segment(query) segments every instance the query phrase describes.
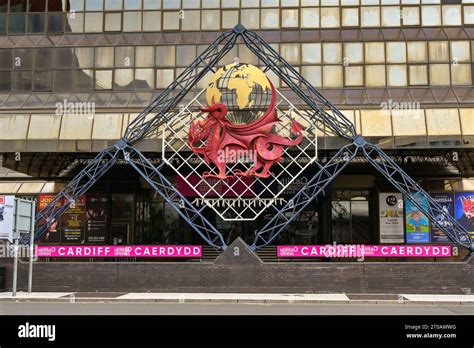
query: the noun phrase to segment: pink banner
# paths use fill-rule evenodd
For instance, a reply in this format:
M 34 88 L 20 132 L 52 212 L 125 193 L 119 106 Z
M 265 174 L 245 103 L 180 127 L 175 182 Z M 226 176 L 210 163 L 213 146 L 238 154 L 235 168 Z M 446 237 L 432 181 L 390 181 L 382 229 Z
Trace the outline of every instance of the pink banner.
M 36 248 L 36 256 L 41 257 L 181 257 L 185 258 L 202 256 L 202 246 L 162 245 L 155 245 L 109 246 L 91 246 L 44 246 L 38 245 Z
M 451 257 L 452 253 L 451 246 L 447 245 L 359 245 L 309 245 L 305 246 L 278 246 L 277 252 L 278 257 L 285 258 L 324 257 L 350 257 L 354 258 L 367 257 Z

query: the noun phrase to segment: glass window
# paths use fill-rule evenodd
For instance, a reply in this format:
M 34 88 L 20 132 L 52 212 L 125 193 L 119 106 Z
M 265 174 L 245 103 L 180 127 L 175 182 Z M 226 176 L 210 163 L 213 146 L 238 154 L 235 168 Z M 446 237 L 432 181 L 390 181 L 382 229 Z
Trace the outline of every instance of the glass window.
M 441 24 L 441 10 L 440 6 L 423 6 L 422 9 L 422 20 L 423 26 L 440 26 Z
M 133 90 L 134 88 L 133 81 L 134 83 L 134 70 L 132 69 L 115 69 L 114 74 L 114 89 L 119 90 Z
M 282 12 L 282 27 L 287 28 L 295 28 L 299 26 L 299 13 L 298 9 L 283 9 Z
M 95 63 L 96 67 L 104 68 L 113 67 L 114 52 L 114 48 L 112 47 L 96 47 L 95 50 Z
M 228 29 L 232 28 L 239 23 L 239 12 L 237 11 L 223 11 L 222 14 L 222 28 L 224 29 Z
M 403 7 L 403 25 L 407 26 L 414 25 L 420 25 L 419 7 Z
M 157 46 L 156 49 L 156 66 L 163 67 L 174 67 L 175 63 L 175 46 L 171 46 L 171 45 L 166 46 L 162 45 L 164 46 Z
M 27 8 L 27 0 L 10 0 L 10 12 L 15 13 L 22 12 L 26 12 Z
M 161 31 L 161 12 L 157 11 L 147 11 L 143 13 L 143 31 L 149 32 L 156 31 Z
M 32 69 L 33 67 L 33 59 L 36 49 L 20 49 L 18 48 L 14 50 L 13 55 L 13 65 L 15 69 Z
M 457 134 L 458 136 L 461 132 L 460 129 L 460 121 L 459 116 L 458 109 L 443 109 L 439 108 L 437 109 L 426 109 L 426 116 L 428 135 L 452 135 Z
M 85 24 L 84 29 L 85 27 L 85 32 L 102 32 L 103 28 L 103 19 L 102 12 L 98 13 L 86 13 L 85 16 Z
M 407 86 L 407 70 L 406 65 L 388 65 L 387 68 L 387 85 L 390 86 Z
M 13 72 L 13 91 L 20 92 L 27 92 L 31 91 L 32 87 L 32 71 L 17 71 Z
M 474 6 L 464 6 L 464 23 L 467 24 L 474 24 Z
M 126 12 L 124 13 L 123 26 L 123 31 L 128 32 L 136 32 L 141 31 L 142 13 L 140 12 Z
M 280 24 L 279 14 L 279 10 L 277 9 L 263 9 L 261 12 L 261 25 L 262 29 L 278 29 Z
M 166 30 L 179 30 L 180 24 L 179 12 L 164 12 L 163 15 L 163 29 Z
M 241 10 L 241 21 L 244 26 L 249 29 L 259 29 L 259 10 L 251 9 L 243 9 L 245 10 Z
M 430 61 L 435 62 L 448 62 L 449 60 L 449 55 L 448 42 L 446 41 L 431 41 L 428 43 L 429 47 L 429 55 Z
M 196 46 L 192 45 L 181 45 L 176 47 L 177 50 L 176 65 L 180 67 L 186 67 L 193 62 L 196 58 Z
M 154 89 L 154 80 L 155 70 L 153 69 L 136 69 L 135 74 L 135 81 L 136 89 L 143 90 L 145 90 Z
M 427 65 L 411 65 L 409 68 L 410 81 L 410 85 L 427 85 L 428 83 L 428 69 Z
M 203 10 L 202 13 L 202 20 L 201 24 L 202 26 L 202 30 L 219 30 L 220 28 L 220 10 Z
M 220 2 L 219 0 L 202 0 L 202 7 L 205 8 L 219 8 Z M 258 3 L 258 0 L 257 1 Z
M 181 1 L 177 0 L 164 0 L 162 1 L 163 5 L 163 8 L 166 9 L 179 9 Z
M 142 0 L 124 0 L 124 8 L 127 10 L 140 10 L 142 6 Z
M 28 33 L 43 33 L 45 30 L 45 26 L 46 16 L 43 14 L 35 14 L 31 15 L 28 15 Z
M 369 87 L 376 87 L 385 86 L 385 65 L 369 65 L 365 66 L 365 78 L 366 86 Z
M 450 83 L 450 79 L 449 64 L 431 64 L 430 67 L 430 84 L 433 85 L 449 85 Z
M 301 27 L 304 28 L 319 28 L 319 8 L 302 8 L 301 11 Z
M 112 70 L 96 70 L 95 75 L 95 89 L 99 89 L 110 90 L 112 89 L 112 78 L 113 74 Z
M 407 42 L 407 46 L 408 60 L 410 62 L 426 62 L 427 60 L 427 47 L 426 42 Z
M 299 44 L 281 44 L 280 47 L 281 54 L 283 58 L 287 61 L 292 64 L 298 64 L 299 62 Z
M 105 10 L 122 10 L 122 0 L 105 0 Z
M 84 11 L 84 0 L 70 0 L 70 10 L 79 11 Z
M 222 4 L 221 6 L 225 8 L 235 8 L 239 7 L 239 0 L 222 0 L 221 3 Z M 269 1 L 267 0 L 261 0 L 263 1 L 262 6 L 265 6 L 265 1 Z M 269 0 L 272 1 L 276 1 L 274 0 Z M 279 0 L 275 0 L 277 1 Z
M 52 68 L 53 66 L 53 49 L 49 48 L 38 48 L 34 51 L 35 53 L 35 68 Z
M 361 10 L 361 26 L 364 27 L 376 27 L 380 26 L 380 12 L 379 7 L 362 7 Z
M 404 42 L 389 42 L 386 44 L 387 58 L 387 63 L 405 63 L 406 61 L 406 43 Z
M 200 7 L 200 0 L 182 0 L 182 8 L 187 9 L 199 9 Z
M 36 71 L 34 72 L 33 85 L 33 89 L 36 91 L 51 91 L 52 89 L 52 78 L 53 74 L 52 71 Z
M 75 91 L 91 91 L 93 88 L 93 80 L 91 76 L 93 75 L 93 70 L 73 70 L 73 85 L 72 90 Z
M 302 46 L 302 62 L 305 63 L 321 63 L 321 44 L 319 43 L 303 43 Z
M 201 26 L 200 27 L 201 21 L 201 11 L 197 10 L 196 11 L 192 10 L 187 10 L 182 13 L 181 30 L 188 31 L 196 31 L 200 30 Z
M 321 13 L 321 27 L 324 28 L 335 28 L 339 27 L 339 8 L 322 8 L 320 9 Z
M 401 11 L 399 6 L 383 6 L 382 9 L 382 26 L 387 27 L 399 27 L 401 23 Z
M 121 28 L 122 22 L 122 13 L 118 12 L 120 13 L 106 13 L 105 16 L 105 31 L 120 31 L 123 29 Z
M 471 65 L 469 64 L 452 64 L 451 67 L 451 81 L 453 85 L 472 85 L 471 70 Z
M 383 63 L 385 62 L 385 58 L 384 43 L 380 42 L 371 42 L 369 43 L 365 43 L 365 59 L 366 63 Z
M 86 11 L 102 11 L 103 9 L 103 0 L 86 0 Z
M 116 47 L 115 50 L 115 66 L 118 67 L 132 67 L 135 65 L 134 62 L 135 55 L 134 52 L 134 47 L 130 46 L 126 47 L 127 46 L 123 47 Z
M 143 46 L 139 47 L 136 47 L 136 61 L 135 66 L 140 67 L 154 67 L 155 58 L 154 55 L 155 48 L 152 46 Z
M 156 88 L 159 89 L 163 89 L 167 87 L 173 82 L 174 78 L 174 73 L 173 69 L 157 69 L 156 76 Z
M 2 57 L 2 59 L 0 59 L 0 69 L 7 69 L 9 70 L 13 68 L 13 50 L 11 49 L 1 49 L 0 52 L 0 57 Z M 17 64 L 22 62 L 19 62 L 15 65 L 19 65 Z
M 342 50 L 341 43 L 323 43 L 323 62 L 327 64 L 340 64 L 342 61 Z
M 321 67 L 319 66 L 303 66 L 302 69 L 302 73 L 306 80 L 314 86 L 317 87 L 321 87 L 322 85 L 321 72 Z
M 342 87 L 343 85 L 343 71 L 342 66 L 323 66 L 323 86 L 327 88 L 338 87 Z
M 342 25 L 345 26 L 359 26 L 359 9 L 357 8 L 343 8 L 342 11 Z
M 469 62 L 470 60 L 470 46 L 469 41 L 452 41 L 450 42 L 451 48 L 451 60 L 454 64 L 458 62 Z
M 345 44 L 344 45 L 344 58 L 348 58 L 348 63 L 351 64 L 363 63 L 363 44 L 361 43 L 347 43 Z
M 72 14 L 72 13 L 67 16 L 68 25 L 72 33 L 82 33 L 84 30 L 84 14 L 82 13 L 76 13 Z
M 26 25 L 25 24 L 26 20 L 25 17 L 27 17 L 23 14 L 10 14 L 9 19 L 9 32 L 15 34 L 20 34 L 25 32 Z
M 71 91 L 72 89 L 72 71 L 70 70 L 66 70 L 62 71 L 54 71 L 53 91 L 56 92 L 62 92 Z
M 74 53 L 73 48 L 56 48 L 55 51 L 55 57 L 54 66 L 56 69 L 65 68 L 72 68 L 73 66 L 73 61 Z
M 10 92 L 12 88 L 12 72 L 10 71 L 0 71 L 0 91 L 5 92 Z
M 363 67 L 361 66 L 347 66 L 349 67 L 345 67 L 345 85 L 348 86 L 362 86 L 363 84 Z
M 459 5 L 443 5 L 443 25 L 453 26 L 457 26 L 461 25 L 461 6 Z
M 146 10 L 160 9 L 161 7 L 161 0 L 144 0 L 143 8 Z

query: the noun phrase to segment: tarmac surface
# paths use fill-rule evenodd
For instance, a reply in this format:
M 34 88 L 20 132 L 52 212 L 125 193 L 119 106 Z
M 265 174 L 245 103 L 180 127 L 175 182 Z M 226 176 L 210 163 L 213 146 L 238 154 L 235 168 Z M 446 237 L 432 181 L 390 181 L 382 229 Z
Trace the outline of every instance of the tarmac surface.
M 351 303 L 347 304 L 277 303 L 210 303 L 206 304 L 198 303 L 143 303 L 129 302 L 125 303 L 109 302 L 82 302 L 68 303 L 46 302 L 0 302 L 0 315 L 474 315 L 474 304 L 422 304 L 357 304 Z

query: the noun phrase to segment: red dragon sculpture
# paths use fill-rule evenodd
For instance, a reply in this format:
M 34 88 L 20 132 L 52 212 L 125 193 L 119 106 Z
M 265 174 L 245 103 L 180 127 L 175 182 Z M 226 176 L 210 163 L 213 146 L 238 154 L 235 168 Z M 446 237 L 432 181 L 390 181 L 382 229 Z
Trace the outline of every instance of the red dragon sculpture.
M 267 178 L 272 174 L 268 171 L 274 163 L 280 160 L 285 147 L 299 145 L 303 137 L 302 131 L 304 127 L 296 121 L 292 121 L 291 128 L 291 133 L 298 136 L 293 140 L 285 138 L 271 132 L 274 125 L 280 123 L 276 113 L 276 100 L 274 87 L 271 85 L 272 96 L 270 105 L 266 112 L 258 119 L 250 124 L 242 125 L 235 125 L 225 118 L 227 114 L 227 106 L 222 103 L 216 103 L 200 110 L 209 114 L 201 121 L 196 122 L 191 121 L 188 137 L 188 144 L 194 153 L 203 157 L 207 164 L 213 163 L 218 169 L 217 176 L 208 172 L 203 173 L 203 178 L 211 177 L 221 179 L 226 179 L 230 177 L 225 174 L 226 168 L 226 159 L 218 155 L 224 153 L 230 153 L 244 150 L 251 151 L 256 154 L 254 166 L 245 172 L 237 171 L 233 175 L 240 176 L 253 176 L 261 178 Z M 202 148 L 193 145 L 201 140 L 206 144 Z M 263 168 L 260 172 L 256 171 Z

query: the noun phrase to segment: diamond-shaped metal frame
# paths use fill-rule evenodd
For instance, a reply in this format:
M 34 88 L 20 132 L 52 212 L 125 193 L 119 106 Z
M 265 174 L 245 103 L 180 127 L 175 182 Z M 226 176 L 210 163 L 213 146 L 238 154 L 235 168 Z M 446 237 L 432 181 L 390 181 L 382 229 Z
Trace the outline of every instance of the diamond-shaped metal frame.
M 287 187 L 293 183 L 307 168 L 317 160 L 317 130 L 307 115 L 301 112 L 286 98 L 277 90 L 277 100 L 276 111 L 281 122 L 275 132 L 286 137 L 290 135 L 291 121 L 295 119 L 294 115 L 298 115 L 298 121 L 305 127 L 302 143 L 284 150 L 284 160 L 274 164 L 272 168 L 272 176 L 268 179 L 236 177 L 231 180 L 202 179 L 202 172 L 207 171 L 216 174 L 216 170 L 212 164 L 205 163 L 204 159 L 194 154 L 187 142 L 189 126 L 192 120 L 198 121 L 204 118 L 204 114 L 198 111 L 204 105 L 200 102 L 205 89 L 186 105 L 181 107 L 179 112 L 164 124 L 162 134 L 162 157 L 164 162 L 194 191 L 195 195 L 200 197 L 200 202 L 205 204 L 210 208 L 224 221 L 253 221 L 272 205 L 282 201 L 280 197 Z M 244 171 L 249 170 L 255 162 L 236 162 L 227 164 L 227 174 L 231 175 L 238 168 Z M 196 183 L 189 180 L 194 176 L 201 179 Z M 296 172 L 289 169 L 292 165 L 297 167 Z
M 155 167 L 133 146 L 147 137 L 156 136 L 159 126 L 169 121 L 170 114 L 197 83 L 202 78 L 209 72 L 215 72 L 214 68 L 236 43 L 237 39 L 241 39 L 250 51 L 254 53 L 265 67 L 265 71 L 270 70 L 288 86 L 310 109 L 311 120 L 317 129 L 325 128 L 328 132 L 346 139 L 348 143 L 332 158 L 323 165 L 316 162 L 319 170 L 293 198 L 280 209 L 273 205 L 275 213 L 270 221 L 257 234 L 251 248 L 256 249 L 272 242 L 280 232 L 294 220 L 324 189 L 355 156 L 362 155 L 378 171 L 430 219 L 433 224 L 441 229 L 454 244 L 474 252 L 474 244 L 469 233 L 387 155 L 378 146 L 366 142 L 364 138 L 356 133 L 354 125 L 328 100 L 322 95 L 270 46 L 257 34 L 239 24 L 231 30 L 222 34 L 187 68 L 129 125 L 123 137 L 115 146 L 105 149 L 74 178 L 36 217 L 37 227 L 35 234 L 36 239 L 40 237 L 54 221 L 66 211 L 74 199 L 83 194 L 108 171 L 120 156 L 124 157 L 150 184 L 190 225 L 209 244 L 221 250 L 227 248 L 221 233 L 203 217 L 202 209 L 198 209 L 172 187 L 160 171 L 161 167 Z M 450 224 L 443 226 L 435 218 L 442 214 Z M 420 205 L 418 200 L 413 199 L 415 193 L 429 204 Z M 21 243 L 29 244 L 29 236 L 22 236 Z M 57 201 L 65 201 L 62 207 L 56 206 Z

